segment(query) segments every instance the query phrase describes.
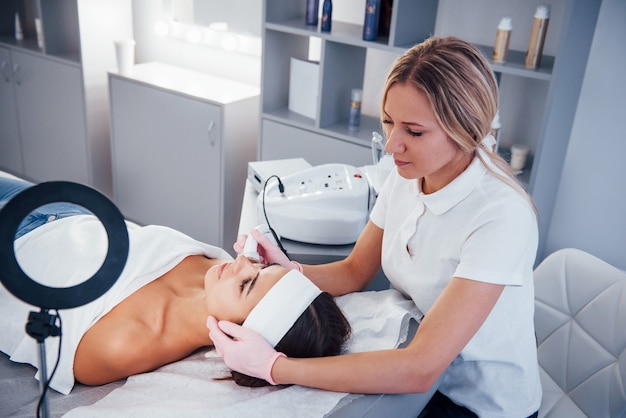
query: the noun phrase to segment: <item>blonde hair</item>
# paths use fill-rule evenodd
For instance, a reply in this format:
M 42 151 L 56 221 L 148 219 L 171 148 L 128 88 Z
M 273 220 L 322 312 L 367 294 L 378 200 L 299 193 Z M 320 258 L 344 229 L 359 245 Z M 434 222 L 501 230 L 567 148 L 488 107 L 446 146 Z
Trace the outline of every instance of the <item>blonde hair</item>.
M 527 192 L 516 178 L 507 162 L 488 146 L 481 146 L 491 161 L 501 172 L 494 170 L 476 150 L 486 136 L 490 134 L 492 122 L 498 108 L 499 93 L 496 79 L 488 62 L 480 51 L 472 44 L 455 37 L 432 37 L 412 47 L 397 59 L 390 71 L 384 87 L 381 114 L 383 115 L 389 89 L 393 84 L 400 83 L 410 85 L 424 92 L 428 98 L 438 123 L 448 136 L 464 152 L 476 154 L 486 168 L 495 176 L 527 198 L 536 211 L 535 205 Z

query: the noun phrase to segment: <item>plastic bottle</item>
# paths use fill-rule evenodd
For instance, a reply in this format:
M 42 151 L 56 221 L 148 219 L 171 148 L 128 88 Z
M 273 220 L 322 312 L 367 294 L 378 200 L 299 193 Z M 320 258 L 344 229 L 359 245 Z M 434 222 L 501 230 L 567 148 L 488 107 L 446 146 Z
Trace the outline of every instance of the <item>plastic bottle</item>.
M 322 11 L 322 18 L 320 30 L 323 32 L 331 32 L 332 14 L 332 0 L 324 0 Z
M 393 6 L 393 0 L 382 0 L 380 7 L 378 28 L 377 37 L 388 37 L 390 33 L 391 18 Z
M 14 31 L 15 39 L 19 41 L 23 40 L 23 34 L 20 20 L 19 13 L 15 13 L 14 24 L 15 24 Z
M 318 25 L 319 4 L 319 0 L 306 0 L 306 12 L 305 21 L 306 25 Z
M 349 130 L 354 131 L 358 130 L 360 125 L 361 106 L 362 96 L 362 89 L 353 89 L 351 93 L 351 104 L 349 118 Z
M 365 9 L 365 16 L 363 30 L 363 39 L 367 41 L 374 41 L 377 36 L 380 11 L 381 0 L 366 0 Z
M 499 24 L 497 28 L 496 37 L 493 54 L 493 63 L 502 63 L 506 62 L 508 52 L 512 28 L 512 21 L 510 17 L 502 17 Z
M 496 142 L 495 146 L 494 151 L 497 152 L 499 148 L 501 136 L 501 131 L 502 125 L 500 119 L 500 112 L 501 111 L 497 110 L 496 114 L 491 124 L 491 133 L 494 138 Z
M 39 48 L 44 49 L 45 45 L 45 41 L 44 36 L 42 22 L 40 18 L 34 18 L 37 41 L 37 44 Z
M 533 25 L 530 37 L 528 49 L 525 61 L 525 66 L 528 68 L 538 68 L 540 65 L 542 55 L 549 22 L 549 13 L 550 11 L 549 6 L 543 5 L 539 5 L 536 10 L 533 21 Z

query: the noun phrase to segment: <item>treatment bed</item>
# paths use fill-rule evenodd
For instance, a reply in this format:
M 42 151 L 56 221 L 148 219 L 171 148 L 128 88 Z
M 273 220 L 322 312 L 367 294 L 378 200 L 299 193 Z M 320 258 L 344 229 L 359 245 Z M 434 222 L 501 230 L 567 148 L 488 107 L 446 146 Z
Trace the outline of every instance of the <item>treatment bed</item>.
M 229 370 L 212 348 L 199 351 L 184 359 L 155 370 L 102 386 L 92 387 L 77 384 L 67 396 L 49 389 L 48 394 L 49 416 L 54 417 L 113 417 L 128 416 L 243 417 L 247 416 L 324 417 L 377 417 L 381 416 L 416 417 L 435 391 L 438 384 L 433 385 L 429 392 L 422 394 L 396 395 L 364 395 L 336 393 L 297 386 L 254 388 L 239 387 L 230 380 L 216 380 L 229 375 Z M 353 335 L 347 351 L 354 352 L 398 347 L 406 343 L 417 328 L 417 321 L 421 316 L 411 301 L 407 301 L 394 289 L 351 294 L 338 298 L 338 302 L 353 326 Z M 0 352 L 0 417 L 35 417 L 39 393 L 39 383 L 34 377 L 36 370 L 32 365 L 12 362 L 6 354 Z M 11 324 L 11 330 L 0 329 L 1 338 L 14 338 L 16 327 L 24 327 L 27 317 L 22 324 Z M 0 171 L 0 176 L 10 175 Z M 48 365 L 49 373 L 54 365 Z

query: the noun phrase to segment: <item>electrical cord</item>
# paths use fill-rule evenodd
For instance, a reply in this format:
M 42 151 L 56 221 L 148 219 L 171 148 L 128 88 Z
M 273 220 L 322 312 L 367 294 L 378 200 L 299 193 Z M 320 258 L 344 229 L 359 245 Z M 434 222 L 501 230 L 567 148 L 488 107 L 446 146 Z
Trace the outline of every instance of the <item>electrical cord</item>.
M 62 322 L 61 317 L 59 311 L 55 308 L 55 316 L 58 320 L 58 325 L 59 335 L 58 333 L 59 340 L 57 356 L 56 362 L 54 367 L 50 376 L 46 381 L 43 386 L 42 392 L 39 398 L 37 405 L 36 414 L 37 418 L 41 418 L 42 409 L 44 401 L 44 399 L 49 388 L 50 383 L 56 372 L 59 365 L 61 355 L 62 337 Z
M 269 229 L 278 245 L 281 251 L 290 259 L 290 258 L 285 248 L 283 247 L 278 235 L 272 227 L 269 222 L 266 210 L 265 200 L 266 190 L 268 183 L 272 178 L 276 178 L 278 182 L 278 187 L 281 194 L 284 193 L 285 189 L 283 183 L 278 175 L 270 175 L 266 180 L 263 187 L 262 194 L 262 208 L 266 223 L 268 225 Z

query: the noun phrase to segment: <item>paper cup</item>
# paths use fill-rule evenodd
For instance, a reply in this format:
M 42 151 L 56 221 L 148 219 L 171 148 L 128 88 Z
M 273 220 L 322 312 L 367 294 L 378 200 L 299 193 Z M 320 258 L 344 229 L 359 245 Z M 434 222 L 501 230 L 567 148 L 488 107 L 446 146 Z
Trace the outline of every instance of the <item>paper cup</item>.
M 122 39 L 114 41 L 115 45 L 118 73 L 122 75 L 128 75 L 131 71 L 134 64 L 135 46 L 135 41 L 131 39 Z

